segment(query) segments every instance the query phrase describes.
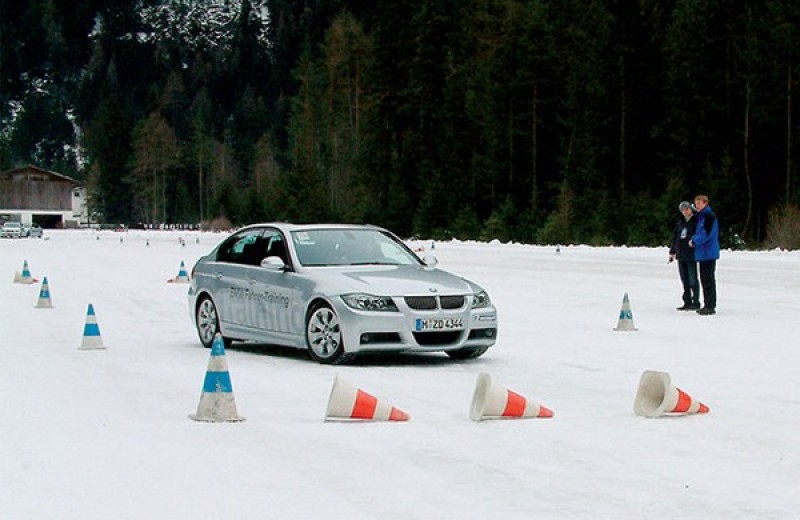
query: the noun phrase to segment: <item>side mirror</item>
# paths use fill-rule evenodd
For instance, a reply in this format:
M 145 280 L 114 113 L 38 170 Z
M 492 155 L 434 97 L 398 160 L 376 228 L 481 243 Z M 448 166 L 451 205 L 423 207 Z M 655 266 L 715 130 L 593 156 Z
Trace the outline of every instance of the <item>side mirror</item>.
M 425 255 L 422 260 L 425 265 L 430 268 L 435 268 L 438 264 L 438 260 L 435 256 L 429 255 Z
M 265 258 L 261 261 L 260 266 L 265 269 L 272 271 L 282 271 L 286 269 L 286 265 L 280 257 L 276 256 L 270 256 Z

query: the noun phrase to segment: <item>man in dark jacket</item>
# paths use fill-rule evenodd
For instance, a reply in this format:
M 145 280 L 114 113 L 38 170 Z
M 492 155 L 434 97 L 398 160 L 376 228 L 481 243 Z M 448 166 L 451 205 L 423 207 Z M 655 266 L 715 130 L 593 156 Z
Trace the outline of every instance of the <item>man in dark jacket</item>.
M 699 266 L 700 278 L 702 286 L 704 306 L 696 311 L 699 315 L 714 315 L 717 301 L 715 274 L 716 261 L 720 256 L 720 250 L 718 224 L 716 217 L 709 205 L 709 201 L 707 195 L 697 195 L 694 202 L 697 213 L 697 221 L 695 233 L 690 242 L 690 246 L 694 247 L 696 260 Z
M 696 220 L 693 209 L 689 202 L 683 200 L 678 207 L 682 215 L 677 223 L 674 230 L 672 244 L 669 251 L 669 263 L 677 259 L 680 278 L 683 286 L 683 305 L 676 309 L 682 311 L 700 309 L 699 298 L 699 288 L 697 265 L 695 259 L 694 250 L 689 244 L 696 231 Z

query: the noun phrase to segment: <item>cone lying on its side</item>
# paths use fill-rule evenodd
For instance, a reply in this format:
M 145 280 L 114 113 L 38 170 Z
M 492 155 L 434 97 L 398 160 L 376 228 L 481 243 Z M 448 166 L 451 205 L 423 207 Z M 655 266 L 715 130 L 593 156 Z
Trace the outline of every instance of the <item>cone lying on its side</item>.
M 406 413 L 362 390 L 356 388 L 339 378 L 337 374 L 332 387 L 326 412 L 325 421 L 408 421 L 410 416 Z
M 191 420 L 205 422 L 242 422 L 245 418 L 238 415 L 224 349 L 224 340 L 218 332 L 213 342 L 200 400 L 196 414 L 190 415 Z
M 704 414 L 710 412 L 710 408 L 701 402 L 694 399 L 688 394 L 671 384 L 671 379 L 668 373 L 647 370 L 642 373 L 634 404 L 634 411 L 636 415 L 648 417 L 657 417 L 668 414 L 675 415 Z
M 168 283 L 189 283 L 190 281 L 188 274 L 185 267 L 184 261 L 181 261 L 180 265 L 179 272 L 176 277 L 167 280 Z
M 617 327 L 613 330 L 618 331 L 636 331 L 637 329 L 634 325 L 633 316 L 627 291 L 624 295 L 621 308 Z
M 35 306 L 37 308 L 51 308 L 53 307 L 50 294 L 48 280 L 46 276 L 43 279 L 40 290 L 37 302 Z
M 82 342 L 79 348 L 81 350 L 88 350 L 105 349 L 98 325 L 94 308 L 91 302 L 88 306 L 87 315 L 83 335 Z
M 553 413 L 550 409 L 528 400 L 524 397 L 500 385 L 493 383 L 489 374 L 481 373 L 478 378 L 470 409 L 470 418 L 475 421 L 481 421 L 487 419 L 545 418 L 553 417 Z

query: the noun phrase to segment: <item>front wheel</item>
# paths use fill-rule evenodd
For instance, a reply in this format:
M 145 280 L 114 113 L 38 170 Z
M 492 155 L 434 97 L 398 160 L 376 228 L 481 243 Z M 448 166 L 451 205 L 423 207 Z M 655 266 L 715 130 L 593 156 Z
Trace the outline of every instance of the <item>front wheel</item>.
M 487 351 L 489 347 L 474 347 L 470 348 L 464 348 L 452 351 L 448 351 L 446 352 L 449 357 L 456 360 L 462 360 L 478 358 L 482 355 Z
M 310 357 L 321 364 L 346 364 L 354 358 L 356 354 L 349 354 L 345 352 L 343 338 L 338 317 L 333 309 L 327 303 L 318 302 L 311 309 L 308 314 L 306 326 L 306 342 Z
M 219 319 L 218 313 L 215 305 L 212 299 L 208 296 L 204 296 L 197 306 L 196 313 L 196 326 L 199 338 L 205 348 L 211 348 L 216 334 L 220 332 Z M 231 339 L 223 337 L 224 347 L 227 348 L 231 345 Z

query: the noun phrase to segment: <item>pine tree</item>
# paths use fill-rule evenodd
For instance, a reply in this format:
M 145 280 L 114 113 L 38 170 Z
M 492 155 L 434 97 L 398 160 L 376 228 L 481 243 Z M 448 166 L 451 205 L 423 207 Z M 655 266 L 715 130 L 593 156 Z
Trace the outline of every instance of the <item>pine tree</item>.
M 178 162 L 178 147 L 176 138 L 172 129 L 159 113 L 152 112 L 145 120 L 141 121 L 134 131 L 133 138 L 133 173 L 135 177 L 134 191 L 141 207 L 142 214 L 149 223 L 163 223 L 170 222 L 167 213 L 167 195 L 168 177 L 171 170 Z

